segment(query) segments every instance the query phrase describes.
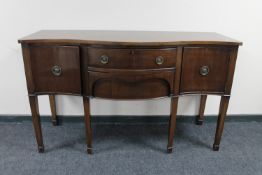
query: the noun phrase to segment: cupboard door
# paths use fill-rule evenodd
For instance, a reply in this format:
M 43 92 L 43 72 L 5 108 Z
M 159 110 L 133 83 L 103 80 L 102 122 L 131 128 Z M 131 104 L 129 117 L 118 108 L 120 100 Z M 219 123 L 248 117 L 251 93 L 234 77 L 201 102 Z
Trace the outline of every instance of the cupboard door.
M 30 52 L 31 66 L 35 87 L 35 93 L 50 93 L 81 94 L 81 80 L 80 67 L 79 48 L 76 46 L 30 46 Z
M 224 47 L 185 47 L 183 53 L 182 67 L 180 89 L 180 94 L 189 93 L 223 93 L 225 90 L 225 86 L 227 78 L 229 66 L 230 55 L 229 49 Z

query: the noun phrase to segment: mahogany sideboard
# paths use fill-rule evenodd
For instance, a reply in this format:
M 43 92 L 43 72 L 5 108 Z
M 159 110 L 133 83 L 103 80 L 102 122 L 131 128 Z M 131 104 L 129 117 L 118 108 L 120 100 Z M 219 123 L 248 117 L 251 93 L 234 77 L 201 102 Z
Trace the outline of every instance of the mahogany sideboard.
M 171 111 L 169 123 L 167 151 L 172 153 L 174 133 L 176 126 L 176 116 L 179 96 L 183 95 L 194 94 L 201 95 L 199 114 L 196 119 L 196 123 L 201 125 L 204 119 L 204 111 L 207 95 L 220 95 L 221 99 L 213 150 L 218 151 L 224 125 L 224 121 L 226 114 L 230 97 L 234 71 L 237 57 L 238 47 L 243 43 L 216 33 L 186 32 L 119 31 L 49 30 L 43 30 L 18 40 L 22 47 L 26 78 L 33 123 L 39 152 L 44 152 L 44 147 L 43 143 L 37 95 L 49 95 L 53 125 L 57 124 L 55 101 L 55 94 L 62 94 L 82 96 L 84 108 L 86 133 L 87 151 L 90 155 L 92 152 L 92 134 L 90 116 L 90 97 L 97 97 L 111 99 L 149 99 L 163 97 L 171 97 Z

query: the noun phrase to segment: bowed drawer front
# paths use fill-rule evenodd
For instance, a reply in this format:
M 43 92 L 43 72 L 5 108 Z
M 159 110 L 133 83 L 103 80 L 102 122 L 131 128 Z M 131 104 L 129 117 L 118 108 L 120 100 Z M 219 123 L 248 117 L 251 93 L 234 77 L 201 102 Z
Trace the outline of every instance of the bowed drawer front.
M 124 72 L 120 73 L 112 72 L 95 72 L 89 71 L 89 83 L 90 95 L 94 97 L 108 98 L 119 99 L 144 99 L 151 98 L 166 97 L 172 95 L 173 87 L 174 75 L 174 71 L 154 71 L 132 72 Z

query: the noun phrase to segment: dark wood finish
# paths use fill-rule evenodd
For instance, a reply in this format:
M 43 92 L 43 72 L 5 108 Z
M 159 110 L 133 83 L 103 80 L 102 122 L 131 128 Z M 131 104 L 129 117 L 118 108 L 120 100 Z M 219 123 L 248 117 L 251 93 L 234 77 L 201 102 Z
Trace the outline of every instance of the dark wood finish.
M 39 153 L 43 153 L 44 151 L 44 146 L 42 136 L 41 123 L 39 113 L 38 100 L 37 96 L 29 96 L 29 100 L 32 114 L 32 119 L 35 132 L 36 139 L 38 147 L 38 151 Z
M 233 80 L 238 48 L 243 43 L 216 33 L 186 32 L 110 31 L 89 31 L 43 30 L 18 40 L 22 45 L 25 72 L 33 122 L 35 130 L 39 153 L 44 151 L 37 100 L 37 95 L 45 94 L 49 95 L 53 124 L 57 124 L 55 101 L 55 94 L 60 94 L 79 95 L 83 96 L 86 132 L 87 152 L 92 154 L 92 135 L 90 115 L 90 97 L 97 97 L 113 99 L 145 99 L 172 96 L 169 127 L 167 151 L 172 152 L 174 135 L 176 126 L 176 115 L 179 96 L 189 94 L 194 94 L 201 95 L 201 99 L 197 123 L 202 124 L 204 116 L 204 112 L 207 95 L 213 94 L 222 96 L 221 101 L 214 145 L 213 149 L 218 151 L 221 138 Z M 101 60 L 101 55 L 107 55 Z
M 204 115 L 205 107 L 206 103 L 207 95 L 201 95 L 200 102 L 199 110 L 199 114 L 196 118 L 196 124 L 198 125 L 202 125 L 204 120 Z
M 224 121 L 225 119 L 228 106 L 230 97 L 228 96 L 222 96 L 221 99 L 220 103 L 219 114 L 217 122 L 217 126 L 216 130 L 215 139 L 213 146 L 213 150 L 218 152 L 219 148 L 220 143 L 223 130 L 224 126 Z
M 35 93 L 44 93 L 42 92 L 51 93 L 66 93 L 81 94 L 81 84 L 80 67 L 79 48 L 76 46 L 31 46 L 30 49 L 30 53 L 31 67 L 34 80 L 35 89 Z M 60 66 L 62 72 L 60 76 L 56 76 L 52 74 L 52 66 Z
M 51 112 L 51 118 L 53 126 L 57 126 L 58 124 L 58 118 L 56 114 L 56 106 L 55 95 L 49 95 L 50 106 Z
M 87 152 L 88 154 L 92 154 L 92 132 L 91 125 L 90 108 L 90 101 L 88 97 L 84 96 L 83 98 L 84 110 L 85 121 L 86 131 L 86 138 L 87 148 Z
M 174 136 L 176 125 L 176 117 L 178 102 L 178 97 L 173 97 L 171 100 L 171 111 L 169 124 L 168 139 L 167 152 L 170 153 L 172 152 L 173 148 L 173 142 Z
M 233 81 L 233 79 L 235 68 L 237 58 L 238 48 L 239 47 L 232 47 L 230 51 L 230 55 L 229 68 L 227 80 L 225 88 L 225 93 L 226 95 L 230 95 L 231 93 L 231 89 Z
M 25 73 L 26 77 L 28 93 L 31 94 L 33 94 L 35 90 L 35 88 L 33 78 L 31 63 L 30 52 L 29 46 L 27 44 L 23 44 L 22 47 L 23 58 L 24 64 Z
M 190 93 L 194 92 L 205 93 L 211 92 L 224 93 L 228 74 L 230 55 L 230 50 L 226 47 L 185 47 L 184 50 L 183 56 L 182 69 L 180 89 L 180 93 Z M 204 76 L 200 74 L 200 70 L 202 66 L 208 66 L 209 70 L 208 75 Z
M 155 98 L 169 96 L 173 90 L 174 71 L 150 71 L 128 72 L 121 72 L 121 74 L 118 72 L 99 72 L 89 71 L 89 85 L 90 95 L 94 97 L 108 98 L 119 99 L 138 99 Z
M 42 30 L 23 38 L 19 39 L 19 43 L 25 43 L 36 44 L 40 43 L 41 45 L 46 43 L 67 45 L 68 44 L 72 45 L 85 44 L 102 45 L 106 45 L 113 46 L 111 45 L 132 46 L 163 46 L 186 45 L 235 45 L 237 46 L 242 44 L 241 42 L 217 33 L 205 32 L 187 32 L 147 31 L 120 31 L 86 30 Z
M 106 68 L 125 69 L 149 69 L 166 68 L 175 67 L 176 48 L 166 49 L 124 49 L 100 48 L 88 47 L 84 47 L 82 48 L 83 54 L 83 59 L 87 59 L 88 61 L 88 67 Z M 104 55 L 108 56 L 108 63 L 106 64 L 102 64 L 101 61 L 101 56 L 102 56 Z M 163 64 L 159 65 L 156 62 L 156 58 L 160 56 L 163 57 Z

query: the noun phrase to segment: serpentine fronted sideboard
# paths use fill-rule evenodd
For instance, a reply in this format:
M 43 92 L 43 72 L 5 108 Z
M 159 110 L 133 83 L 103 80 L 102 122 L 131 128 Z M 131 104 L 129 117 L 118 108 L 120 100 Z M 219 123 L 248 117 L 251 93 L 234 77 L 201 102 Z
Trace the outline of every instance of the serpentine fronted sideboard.
M 221 99 L 213 150 L 218 150 L 224 125 L 224 121 L 226 114 L 231 92 L 234 72 L 237 56 L 238 48 L 242 43 L 233 39 L 214 33 L 188 32 L 110 31 L 91 31 L 77 30 L 73 31 L 59 30 L 43 30 L 30 35 L 19 40 L 22 47 L 26 78 L 33 123 L 39 152 L 44 152 L 44 147 L 43 143 L 37 95 L 49 95 L 53 125 L 57 124 L 55 101 L 55 94 L 62 94 L 82 96 L 83 100 L 85 118 L 87 149 L 88 154 L 92 154 L 92 136 L 90 116 L 90 97 L 97 97 L 111 99 L 149 99 L 163 97 L 171 97 L 171 111 L 168 131 L 168 138 L 167 151 L 172 152 L 174 135 L 176 124 L 176 116 L 179 96 L 183 95 L 192 94 L 201 95 L 199 114 L 196 119 L 196 123 L 201 125 L 204 118 L 204 111 L 207 95 L 220 95 Z

